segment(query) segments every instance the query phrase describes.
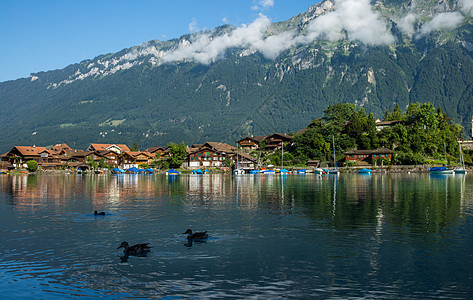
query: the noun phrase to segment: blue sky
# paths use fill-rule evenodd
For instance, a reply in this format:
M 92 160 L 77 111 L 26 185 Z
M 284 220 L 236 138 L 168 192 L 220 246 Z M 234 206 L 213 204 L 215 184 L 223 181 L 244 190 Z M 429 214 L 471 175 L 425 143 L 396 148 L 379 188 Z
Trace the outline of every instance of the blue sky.
M 196 30 L 210 29 L 223 24 L 239 25 L 252 23 L 260 14 L 264 14 L 273 22 L 282 21 L 305 11 L 318 0 L 188 0 L 161 1 L 143 0 L 130 1 L 70 0 L 0 0 L 0 82 L 26 77 L 31 73 L 63 68 L 70 64 L 77 63 L 85 59 L 90 59 L 102 54 L 111 53 L 155 39 L 168 40 Z

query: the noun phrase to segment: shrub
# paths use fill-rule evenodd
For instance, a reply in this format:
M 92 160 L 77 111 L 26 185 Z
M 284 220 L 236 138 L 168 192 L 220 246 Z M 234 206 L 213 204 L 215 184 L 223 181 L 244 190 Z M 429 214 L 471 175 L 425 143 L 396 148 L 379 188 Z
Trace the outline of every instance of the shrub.
M 27 168 L 27 170 L 31 172 L 35 172 L 38 168 L 38 164 L 37 162 L 33 160 L 30 160 L 26 162 Z

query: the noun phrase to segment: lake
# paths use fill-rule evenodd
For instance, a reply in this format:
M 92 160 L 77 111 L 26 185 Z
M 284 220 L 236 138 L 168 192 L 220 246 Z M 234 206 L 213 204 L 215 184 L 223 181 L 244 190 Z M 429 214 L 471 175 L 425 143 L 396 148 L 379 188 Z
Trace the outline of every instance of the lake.
M 321 177 L 314 174 L 264 175 L 239 175 L 217 174 L 168 176 L 162 175 L 55 175 L 49 174 L 27 175 L 0 175 L 0 289 L 3 299 L 32 298 L 52 299 L 104 297 L 110 299 L 139 298 L 181 299 L 236 298 L 272 299 L 305 298 L 342 299 L 353 298 L 424 299 L 429 298 L 472 299 L 473 292 L 473 175 L 435 175 L 419 174 L 344 174 Z M 125 257 L 119 246 L 123 240 L 131 244 L 150 243 L 152 250 L 146 257 L 133 256 Z M 196 231 L 207 231 L 210 236 L 206 241 L 189 243 L 183 233 L 188 227 Z M 106 216 L 93 216 L 94 210 L 104 211 Z

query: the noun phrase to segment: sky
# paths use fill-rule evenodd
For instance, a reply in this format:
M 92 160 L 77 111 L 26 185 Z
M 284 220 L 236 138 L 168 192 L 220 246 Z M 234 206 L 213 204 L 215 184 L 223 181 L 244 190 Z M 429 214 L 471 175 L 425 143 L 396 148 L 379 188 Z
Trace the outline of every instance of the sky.
M 320 0 L 181 0 L 167 1 L 155 0 L 115 1 L 103 0 L 0 0 L 0 82 L 28 77 L 32 73 L 64 68 L 69 65 L 104 54 L 113 53 L 157 39 L 165 41 L 190 33 L 197 32 L 190 40 L 163 54 L 149 46 L 126 54 L 126 59 L 152 54 L 166 62 L 194 60 L 204 64 L 208 64 L 223 57 L 228 49 L 239 48 L 251 51 L 258 51 L 271 60 L 290 48 L 320 40 L 338 41 L 343 39 L 372 46 L 395 44 L 396 40 L 390 29 L 393 20 L 404 34 L 417 38 L 437 30 L 454 29 L 473 16 L 473 0 L 458 0 L 459 10 L 444 12 L 437 11 L 427 17 L 413 5 L 401 14 L 392 15 L 392 20 L 385 19 L 369 0 L 335 0 L 334 4 L 327 2 L 321 4 L 327 12 L 311 20 L 303 31 L 291 30 L 268 36 L 265 32 L 272 22 L 284 21 L 305 11 Z M 225 24 L 234 25 L 236 29 L 229 34 L 213 37 L 201 31 Z M 87 75 L 94 75 L 95 68 Z
M 272 22 L 284 21 L 307 10 L 312 5 L 316 4 L 319 0 L 178 0 L 171 1 L 154 0 L 137 0 L 133 1 L 115 0 L 0 0 L 0 82 L 28 77 L 32 73 L 64 68 L 69 65 L 104 54 L 118 52 L 123 49 L 139 45 L 151 40 L 168 40 L 192 32 L 214 28 L 221 25 L 228 24 L 239 26 L 251 24 L 263 15 Z

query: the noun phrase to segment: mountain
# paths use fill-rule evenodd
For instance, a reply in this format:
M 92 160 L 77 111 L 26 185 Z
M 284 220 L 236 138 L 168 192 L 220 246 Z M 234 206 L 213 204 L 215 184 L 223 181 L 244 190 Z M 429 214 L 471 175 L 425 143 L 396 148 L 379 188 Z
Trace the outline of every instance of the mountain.
M 63 69 L 32 74 L 27 78 L 0 83 L 0 101 L 1 151 L 6 152 L 15 145 L 50 145 L 62 141 L 82 150 L 91 142 L 139 144 L 141 148 L 183 141 L 187 144 L 215 141 L 232 143 L 243 136 L 296 132 L 309 124 L 312 119 L 320 117 L 328 106 L 340 102 L 354 103 L 381 119 L 386 109 L 392 110 L 396 102 L 402 108 L 413 102 L 429 102 L 444 109 L 453 120 L 464 125 L 468 133 L 473 112 L 473 25 L 471 17 L 473 5 L 470 0 L 410 0 L 389 0 L 370 2 L 366 0 L 343 0 L 335 2 L 327 0 L 310 7 L 307 11 L 284 22 L 272 23 L 264 15 L 248 25 L 240 27 L 224 26 L 166 41 L 157 40 L 71 65 Z

